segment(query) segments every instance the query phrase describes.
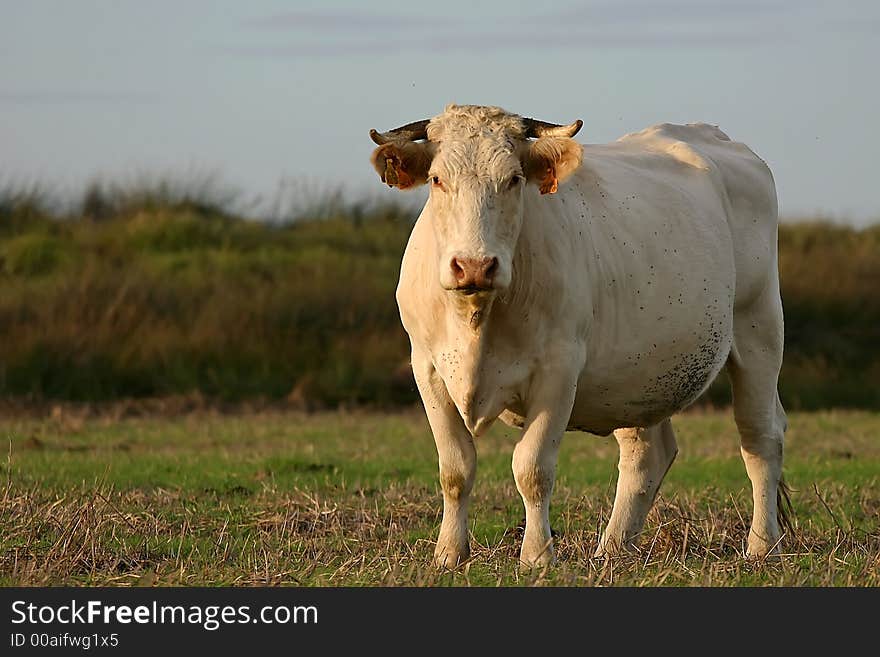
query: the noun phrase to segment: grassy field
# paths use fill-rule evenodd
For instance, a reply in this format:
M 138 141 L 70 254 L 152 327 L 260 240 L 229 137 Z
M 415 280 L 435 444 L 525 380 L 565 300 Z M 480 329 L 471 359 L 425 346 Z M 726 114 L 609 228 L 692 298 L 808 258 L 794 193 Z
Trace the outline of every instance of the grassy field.
M 794 532 L 783 539 L 784 556 L 752 564 L 741 557 L 752 504 L 731 413 L 695 411 L 674 419 L 681 449 L 648 522 L 640 553 L 603 562 L 591 559 L 601 527 L 610 513 L 615 481 L 616 447 L 615 441 L 572 432 L 563 443 L 551 519 L 557 536 L 558 566 L 541 573 L 520 573 L 517 566 L 522 509 L 509 468 L 516 432 L 499 425 L 478 442 L 479 466 L 472 508 L 472 560 L 454 572 L 439 572 L 429 565 L 441 509 L 434 445 L 421 409 L 392 414 L 263 412 L 227 414 L 206 411 L 173 416 L 137 415 L 128 409 L 86 413 L 81 406 L 59 406 L 52 413 L 0 420 L 8 454 L 3 465 L 3 495 L 0 510 L 0 584 L 5 585 L 699 585 L 724 586 L 761 585 L 880 586 L 880 413 L 853 411 L 791 413 L 786 468 L 797 518 Z

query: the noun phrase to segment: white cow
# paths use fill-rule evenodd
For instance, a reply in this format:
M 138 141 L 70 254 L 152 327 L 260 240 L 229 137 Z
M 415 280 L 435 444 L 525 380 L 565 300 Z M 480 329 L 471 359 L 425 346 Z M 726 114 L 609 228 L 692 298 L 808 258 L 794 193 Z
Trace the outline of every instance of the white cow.
M 441 115 L 384 133 L 370 132 L 378 147 L 371 158 L 384 183 L 404 189 L 430 183 L 430 196 L 414 227 L 403 259 L 396 301 L 411 342 L 414 375 L 437 446 L 444 511 L 434 559 L 441 565 L 454 566 L 469 556 L 467 512 L 476 466 L 475 441 L 497 417 L 524 430 L 513 454 L 513 474 L 527 514 L 520 562 L 533 567 L 554 560 L 548 512 L 560 443 L 567 428 L 615 436 L 621 450 L 614 508 L 597 550 L 597 557 L 633 547 L 677 449 L 669 417 L 697 399 L 725 365 L 731 379 L 742 454 L 753 491 L 754 510 L 746 553 L 759 558 L 775 550 L 780 538 L 783 441 L 786 419 L 776 390 L 783 349 L 783 318 L 777 268 L 777 201 L 771 171 L 750 149 L 709 124 L 657 125 L 609 144 L 582 146 L 571 139 L 583 123 L 560 126 L 520 117 L 495 107 L 449 105 Z

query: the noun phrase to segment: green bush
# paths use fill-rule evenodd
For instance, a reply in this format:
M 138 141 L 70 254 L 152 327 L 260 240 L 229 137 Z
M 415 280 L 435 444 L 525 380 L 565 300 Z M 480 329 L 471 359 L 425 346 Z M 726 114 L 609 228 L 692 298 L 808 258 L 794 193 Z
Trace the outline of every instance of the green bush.
M 65 254 L 63 244 L 57 237 L 40 232 L 33 232 L 20 235 L 0 242 L 0 267 L 4 273 L 11 276 L 30 277 L 40 276 L 51 273 L 59 263 Z
M 406 367 L 409 351 L 394 299 L 400 261 L 415 213 L 398 206 L 329 206 L 316 212 L 322 217 L 278 225 L 236 217 L 219 203 L 197 195 L 97 190 L 90 190 L 77 213 L 49 213 L 50 204 L 40 194 L 0 194 L 0 394 L 87 401 L 195 392 L 219 399 L 291 398 L 311 406 L 410 403 L 418 398 Z M 861 230 L 814 222 L 780 227 L 780 268 L 786 319 L 786 352 L 780 386 L 783 402 L 792 409 L 843 406 L 880 407 L 880 226 Z M 729 387 L 723 375 L 709 390 L 705 399 L 719 405 L 730 401 Z

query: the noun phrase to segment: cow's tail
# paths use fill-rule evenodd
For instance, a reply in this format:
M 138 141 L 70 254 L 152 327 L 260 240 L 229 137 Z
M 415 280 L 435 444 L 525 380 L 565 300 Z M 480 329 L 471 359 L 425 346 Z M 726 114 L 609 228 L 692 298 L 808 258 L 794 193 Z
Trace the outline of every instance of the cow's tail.
M 795 531 L 793 522 L 795 515 L 794 509 L 790 497 L 792 490 L 781 476 L 777 491 L 777 502 L 778 518 L 782 529 L 787 533 L 791 534 Z

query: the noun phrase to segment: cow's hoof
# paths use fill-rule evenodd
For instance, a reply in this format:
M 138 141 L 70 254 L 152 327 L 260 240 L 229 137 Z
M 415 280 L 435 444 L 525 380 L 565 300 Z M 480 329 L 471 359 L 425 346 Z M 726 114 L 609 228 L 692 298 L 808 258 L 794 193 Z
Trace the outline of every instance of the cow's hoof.
M 470 556 L 468 546 L 461 547 L 443 546 L 438 545 L 434 554 L 434 560 L 435 566 L 441 569 L 454 569 L 466 561 Z
M 603 540 L 600 543 L 593 556 L 598 559 L 603 559 L 609 557 L 617 556 L 620 552 L 619 546 L 612 542 L 607 542 Z
M 603 538 L 594 554 L 594 558 L 602 559 L 610 557 L 615 557 L 623 555 L 629 552 L 634 552 L 638 549 L 634 541 L 621 541 L 620 539 L 608 538 Z
M 520 568 L 525 571 L 542 569 L 554 565 L 556 562 L 554 550 L 551 543 L 539 550 L 528 550 L 524 548 L 521 552 L 520 559 Z
M 550 557 L 548 558 L 543 556 L 534 560 L 527 560 L 523 557 L 520 557 L 519 565 L 522 572 L 536 572 L 555 565 L 556 561 L 555 557 Z
M 779 545 L 780 542 L 779 537 L 773 540 L 762 537 L 753 532 L 750 532 L 748 542 L 746 554 L 746 558 L 751 561 L 760 561 L 769 557 L 778 556 L 780 552 Z

